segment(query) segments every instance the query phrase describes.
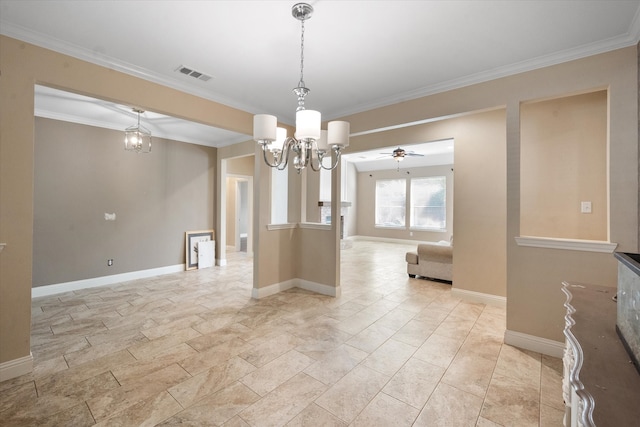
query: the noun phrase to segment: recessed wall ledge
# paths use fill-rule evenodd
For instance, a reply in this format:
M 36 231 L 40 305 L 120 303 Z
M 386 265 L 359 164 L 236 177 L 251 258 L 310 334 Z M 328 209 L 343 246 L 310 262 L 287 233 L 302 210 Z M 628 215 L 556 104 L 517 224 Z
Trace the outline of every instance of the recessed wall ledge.
M 292 229 L 297 228 L 298 224 L 296 223 L 286 223 L 282 224 L 267 224 L 267 230 L 275 230 Z
M 267 230 L 274 230 L 293 229 L 297 228 L 310 229 L 327 230 L 331 230 L 331 224 L 314 223 L 304 222 L 299 223 L 274 224 L 267 224 Z
M 299 224 L 300 228 L 309 229 L 327 230 L 331 230 L 331 224 L 314 223 L 304 222 Z
M 527 236 L 520 236 L 515 238 L 518 246 L 543 248 L 580 251 L 608 253 L 613 253 L 618 244 L 604 241 L 589 240 L 571 239 Z

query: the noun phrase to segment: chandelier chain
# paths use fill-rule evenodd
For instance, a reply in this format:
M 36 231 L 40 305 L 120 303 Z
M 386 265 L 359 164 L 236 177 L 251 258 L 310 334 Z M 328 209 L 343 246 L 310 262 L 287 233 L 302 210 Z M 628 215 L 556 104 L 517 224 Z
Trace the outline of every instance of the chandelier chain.
M 305 21 L 303 18 L 301 21 L 301 47 L 300 68 L 300 80 L 298 86 L 301 87 L 305 87 L 304 79 L 303 75 L 304 63 L 304 43 Z

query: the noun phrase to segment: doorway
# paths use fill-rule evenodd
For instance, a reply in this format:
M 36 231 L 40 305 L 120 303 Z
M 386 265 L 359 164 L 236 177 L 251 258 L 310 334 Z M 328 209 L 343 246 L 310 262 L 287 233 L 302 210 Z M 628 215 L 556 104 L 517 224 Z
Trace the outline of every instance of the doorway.
M 244 175 L 227 174 L 226 197 L 226 251 L 241 253 L 248 255 L 253 255 L 252 233 L 253 177 Z
M 236 250 L 243 252 L 248 252 L 248 241 L 249 221 L 248 198 L 248 180 L 241 179 L 236 182 L 236 195 L 237 193 L 236 201 L 237 223 L 235 240 L 236 242 Z

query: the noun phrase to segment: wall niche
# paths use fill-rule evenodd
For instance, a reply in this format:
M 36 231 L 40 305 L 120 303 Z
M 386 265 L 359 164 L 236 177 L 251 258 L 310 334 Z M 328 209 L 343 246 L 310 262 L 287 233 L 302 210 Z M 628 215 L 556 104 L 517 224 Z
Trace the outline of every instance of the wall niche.
M 608 241 L 608 172 L 607 168 L 608 140 L 607 90 L 593 92 L 553 99 L 529 102 L 521 104 L 521 178 L 520 235 L 525 236 L 583 240 Z M 590 212 L 585 212 L 585 202 L 590 203 Z

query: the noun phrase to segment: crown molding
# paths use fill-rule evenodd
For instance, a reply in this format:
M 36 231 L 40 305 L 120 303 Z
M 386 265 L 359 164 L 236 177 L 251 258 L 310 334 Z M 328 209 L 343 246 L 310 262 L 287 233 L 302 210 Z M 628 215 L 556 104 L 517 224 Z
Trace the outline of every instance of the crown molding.
M 638 44 L 640 40 L 640 8 L 638 8 L 629 29 L 625 34 L 552 54 L 538 57 L 501 67 L 404 92 L 369 103 L 361 104 L 352 108 L 339 109 L 326 114 L 325 120 L 331 120 L 350 115 L 468 86 L 587 57 Z M 176 79 L 171 79 L 153 72 L 96 52 L 70 44 L 0 19 L 0 34 L 11 37 L 92 63 L 206 99 L 251 113 L 254 108 L 229 98 L 213 94 L 206 90 L 188 85 Z
M 148 70 L 91 50 L 83 48 L 23 27 L 0 19 L 0 34 L 13 38 L 81 60 L 126 74 L 189 94 L 244 111 L 251 111 L 252 107 L 226 97 L 216 96 L 209 91 L 186 84 L 176 79 L 171 79 Z
M 640 42 L 640 7 L 637 12 L 630 30 L 624 35 L 612 38 L 551 54 L 538 57 L 479 73 L 454 79 L 436 84 L 401 93 L 367 104 L 362 104 L 354 108 L 340 110 L 327 117 L 326 120 L 332 120 L 366 111 L 445 92 L 514 75 L 584 58 L 635 45 Z

